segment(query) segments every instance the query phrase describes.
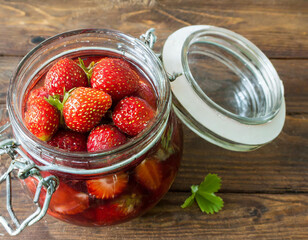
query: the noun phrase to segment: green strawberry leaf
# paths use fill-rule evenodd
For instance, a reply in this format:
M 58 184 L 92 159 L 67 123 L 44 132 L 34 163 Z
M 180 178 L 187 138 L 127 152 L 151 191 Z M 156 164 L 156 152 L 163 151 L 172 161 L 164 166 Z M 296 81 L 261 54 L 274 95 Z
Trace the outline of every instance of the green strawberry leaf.
M 93 72 L 93 70 L 95 63 L 94 61 L 90 63 L 88 67 L 85 66 L 84 62 L 81 58 L 77 58 L 79 59 L 79 62 L 78 66 L 82 68 L 86 75 L 88 80 L 89 86 L 90 84 L 90 80 L 92 76 Z
M 195 197 L 198 205 L 200 208 L 202 212 L 206 212 L 208 214 L 213 214 L 214 212 L 218 212 L 223 206 L 223 200 L 219 197 L 214 194 L 215 193 L 210 193 L 198 191 L 198 192 Z
M 210 193 L 215 192 L 216 192 L 220 189 L 221 185 L 221 179 L 215 174 L 208 174 L 205 178 L 203 182 L 200 185 L 200 191 L 202 188 L 202 190 Z
M 192 194 L 191 196 L 187 198 L 183 204 L 180 206 L 183 208 L 189 207 L 194 203 L 195 195 L 196 194 Z
M 218 212 L 223 207 L 224 203 L 222 199 L 214 194 L 214 192 L 216 192 L 220 189 L 221 185 L 221 179 L 215 174 L 208 174 L 200 185 L 192 185 L 191 188 L 192 195 L 186 199 L 184 203 L 180 206 L 183 208 L 190 207 L 193 203 L 195 199 L 197 203 L 202 212 L 206 212 L 208 214 L 213 214 L 214 212 Z

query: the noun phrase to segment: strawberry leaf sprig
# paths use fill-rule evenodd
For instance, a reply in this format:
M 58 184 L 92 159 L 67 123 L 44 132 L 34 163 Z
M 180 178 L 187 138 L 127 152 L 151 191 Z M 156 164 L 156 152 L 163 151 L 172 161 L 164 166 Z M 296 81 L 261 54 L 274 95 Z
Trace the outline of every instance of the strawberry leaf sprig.
M 221 185 L 221 178 L 219 177 L 215 174 L 208 174 L 200 185 L 192 185 L 191 188 L 192 195 L 186 199 L 184 203 L 180 207 L 185 208 L 190 206 L 194 203 L 194 199 L 196 201 L 202 212 L 206 212 L 208 214 L 212 214 L 221 210 L 224 204 L 223 200 L 219 197 L 214 194 L 216 192 L 220 189 Z
M 88 67 L 85 66 L 84 61 L 80 58 L 78 58 L 79 62 L 78 66 L 82 68 L 86 75 L 88 80 L 89 86 L 90 84 L 90 80 L 92 76 L 93 72 L 93 70 L 95 63 L 93 60 Z

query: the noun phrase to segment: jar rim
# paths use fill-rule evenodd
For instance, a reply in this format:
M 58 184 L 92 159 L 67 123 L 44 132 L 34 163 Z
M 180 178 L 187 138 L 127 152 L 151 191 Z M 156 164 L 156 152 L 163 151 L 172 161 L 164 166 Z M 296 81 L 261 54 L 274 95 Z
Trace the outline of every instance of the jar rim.
M 41 152 L 35 155 L 40 159 L 40 155 L 43 153 L 48 153 L 60 159 L 71 158 L 83 160 L 84 159 L 90 159 L 93 161 L 104 161 L 104 157 L 117 154 L 120 154 L 133 149 L 138 146 L 143 142 L 149 142 L 151 138 L 161 134 L 161 130 L 165 128 L 171 107 L 171 96 L 169 82 L 161 62 L 152 50 L 140 40 L 122 32 L 108 29 L 94 29 L 80 29 L 64 32 L 51 37 L 42 42 L 30 51 L 19 63 L 10 81 L 7 99 L 7 106 L 10 118 L 14 129 L 21 135 L 21 139 L 27 141 L 27 146 L 24 146 L 25 149 L 31 151 L 31 146 L 35 146 L 39 148 Z M 131 43 L 151 59 L 155 66 L 159 75 L 159 79 L 157 79 L 164 90 L 156 93 L 161 94 L 158 98 L 157 109 L 157 114 L 151 125 L 145 129 L 142 135 L 131 141 L 114 149 L 109 151 L 93 153 L 75 152 L 70 152 L 50 146 L 45 142 L 35 137 L 26 127 L 23 122 L 22 115 L 18 106 L 16 99 L 18 96 L 14 87 L 18 79 L 18 75 L 21 71 L 25 71 L 24 67 L 31 58 L 35 58 L 39 51 L 46 49 L 49 46 L 56 42 L 70 37 L 85 36 L 90 34 L 97 35 L 96 37 L 104 36 L 111 37 L 123 42 Z M 125 159 L 106 167 L 114 166 L 114 169 L 123 165 L 123 161 L 127 163 L 137 158 L 138 153 L 129 160 Z M 153 143 L 146 145 L 148 146 L 153 145 Z M 43 164 L 47 164 L 46 160 Z M 125 53 L 123 56 L 126 58 Z M 60 170 L 57 164 L 59 172 Z M 53 163 L 48 163 L 49 165 Z

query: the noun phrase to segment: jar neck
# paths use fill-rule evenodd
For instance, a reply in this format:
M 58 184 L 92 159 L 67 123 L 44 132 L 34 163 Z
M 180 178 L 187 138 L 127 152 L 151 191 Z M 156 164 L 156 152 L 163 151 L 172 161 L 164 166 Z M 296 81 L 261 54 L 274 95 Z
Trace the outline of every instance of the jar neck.
M 40 44 L 26 55 L 18 66 L 10 82 L 7 102 L 7 106 L 13 130 L 15 136 L 17 141 L 28 155 L 47 167 L 62 172 L 77 174 L 92 174 L 110 172 L 125 166 L 140 157 L 159 140 L 166 126 L 169 116 L 171 105 L 171 98 L 169 82 L 160 61 L 152 50 L 139 40 L 125 34 L 115 31 L 103 29 L 87 29 L 67 32 L 48 39 Z M 134 64 L 148 79 L 154 88 L 157 95 L 157 114 L 148 128 L 144 130 L 143 135 L 137 137 L 128 143 L 108 152 L 90 153 L 74 153 L 54 148 L 37 138 L 29 132 L 23 122 L 23 111 L 25 94 L 29 86 L 33 85 L 36 80 L 36 76 L 53 63 L 60 57 L 68 56 L 69 57 L 77 53 L 91 53 L 91 51 L 107 51 L 115 56 L 120 57 Z

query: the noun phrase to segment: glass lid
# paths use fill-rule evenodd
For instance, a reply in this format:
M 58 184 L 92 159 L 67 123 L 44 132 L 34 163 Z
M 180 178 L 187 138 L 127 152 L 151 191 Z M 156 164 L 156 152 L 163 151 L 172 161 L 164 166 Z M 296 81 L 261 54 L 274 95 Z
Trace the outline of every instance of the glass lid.
M 273 140 L 280 132 L 283 126 L 285 117 L 285 107 L 282 82 L 273 66 L 266 56 L 252 43 L 240 35 L 226 29 L 204 25 L 199 25 L 182 28 L 170 35 L 164 46 L 162 56 L 165 69 L 168 74 L 178 76 L 171 84 L 174 99 L 173 104 L 174 109 L 180 119 L 191 129 L 206 140 L 228 149 L 240 151 L 247 151 L 255 149 Z

